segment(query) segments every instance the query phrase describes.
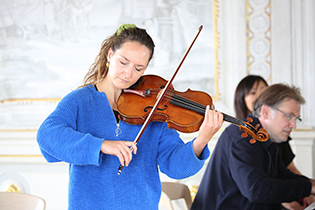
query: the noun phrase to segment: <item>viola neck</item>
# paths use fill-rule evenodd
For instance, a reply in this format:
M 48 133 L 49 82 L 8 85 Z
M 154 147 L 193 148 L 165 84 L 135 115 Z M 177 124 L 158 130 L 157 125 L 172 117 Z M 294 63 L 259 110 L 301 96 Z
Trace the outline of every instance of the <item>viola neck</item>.
M 203 105 L 196 102 L 192 101 L 188 99 L 184 99 L 180 96 L 176 95 L 171 98 L 170 103 L 183 108 L 194 111 L 200 114 L 204 115 L 206 110 L 206 106 Z M 242 120 L 231 116 L 227 114 L 221 112 L 223 115 L 223 120 L 240 126 L 244 126 L 245 124 Z
M 245 126 L 245 124 L 242 120 L 231 116 L 224 113 L 222 113 L 223 115 L 223 120 L 224 120 L 233 124 L 235 124 L 241 126 Z

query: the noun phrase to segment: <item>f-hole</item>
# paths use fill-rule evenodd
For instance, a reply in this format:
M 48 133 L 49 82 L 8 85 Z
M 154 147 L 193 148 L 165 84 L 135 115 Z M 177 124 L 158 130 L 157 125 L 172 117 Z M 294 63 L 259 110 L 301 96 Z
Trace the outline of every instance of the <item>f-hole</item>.
M 154 106 L 148 106 L 144 108 L 144 112 L 148 112 L 149 110 L 150 109 L 154 108 L 152 107 Z M 165 109 L 159 108 L 156 109 L 159 111 L 163 111 L 167 109 L 168 107 L 165 103 L 164 108 Z

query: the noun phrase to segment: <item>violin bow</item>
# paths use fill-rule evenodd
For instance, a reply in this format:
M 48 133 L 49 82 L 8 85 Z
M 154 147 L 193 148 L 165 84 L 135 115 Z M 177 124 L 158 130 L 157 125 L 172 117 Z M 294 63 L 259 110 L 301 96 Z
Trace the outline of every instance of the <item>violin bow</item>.
M 134 143 L 136 146 L 138 142 L 144 131 L 150 122 L 159 105 L 163 99 L 165 95 L 166 92 L 171 85 L 175 77 L 183 63 L 192 47 L 200 33 L 203 27 L 202 24 L 198 29 L 198 30 L 193 40 L 190 45 L 186 51 L 179 64 L 177 68 L 173 74 L 171 78 L 167 83 L 162 92 L 160 93 L 156 102 L 150 113 L 146 119 L 134 141 Z M 120 164 L 119 168 L 118 169 L 118 175 L 120 175 L 124 166 Z M 131 147 L 129 147 L 132 153 L 133 149 L 132 147 Z

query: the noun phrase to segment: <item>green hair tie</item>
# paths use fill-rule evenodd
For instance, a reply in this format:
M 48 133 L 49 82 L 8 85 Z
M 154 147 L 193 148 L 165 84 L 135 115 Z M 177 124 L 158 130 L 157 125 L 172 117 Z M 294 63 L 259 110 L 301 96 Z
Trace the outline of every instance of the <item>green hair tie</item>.
M 137 26 L 134 24 L 123 24 L 121 25 L 120 25 L 117 31 L 117 36 L 119 36 L 123 30 L 125 30 L 130 28 L 134 28 Z

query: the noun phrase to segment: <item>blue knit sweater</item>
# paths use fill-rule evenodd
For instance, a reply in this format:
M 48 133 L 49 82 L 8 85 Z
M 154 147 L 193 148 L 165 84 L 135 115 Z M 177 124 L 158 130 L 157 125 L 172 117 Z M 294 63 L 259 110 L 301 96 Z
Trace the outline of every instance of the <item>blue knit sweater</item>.
M 103 140 L 117 140 L 134 141 L 134 140 L 142 126 L 130 125 L 120 121 L 119 126 L 122 132 L 117 136 L 115 132 L 117 128 L 116 120 L 105 94 L 96 90 L 92 85 L 73 91 L 63 98 L 55 109 L 41 125 L 37 134 L 37 140 L 43 155 L 48 162 L 57 162 L 61 161 L 69 163 L 69 203 L 68 210 L 104 209 L 108 210 L 137 209 L 157 209 L 161 193 L 161 187 L 159 175 L 159 170 L 174 179 L 183 179 L 195 174 L 200 170 L 210 153 L 207 146 L 199 158 L 195 156 L 192 146 L 192 141 L 185 144 L 179 137 L 178 133 L 172 129 L 168 129 L 167 124 L 163 122 L 151 122 L 144 132 L 137 145 L 138 150 L 128 167 L 125 167 L 120 175 L 117 174 L 120 163 L 117 157 L 101 153 L 100 150 Z

